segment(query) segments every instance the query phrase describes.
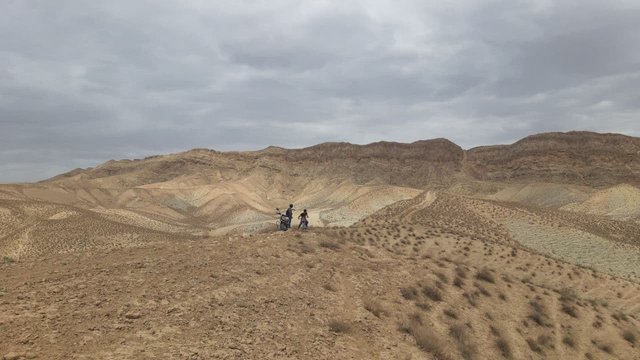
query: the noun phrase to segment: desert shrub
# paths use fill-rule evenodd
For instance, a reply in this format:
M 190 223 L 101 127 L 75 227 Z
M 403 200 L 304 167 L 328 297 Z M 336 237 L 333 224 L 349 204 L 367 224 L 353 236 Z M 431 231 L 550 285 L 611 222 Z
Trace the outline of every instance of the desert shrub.
M 476 301 L 477 297 L 475 294 L 467 293 L 469 292 L 464 292 L 463 295 L 463 297 L 467 299 L 470 305 L 474 307 L 477 307 L 477 303 Z
M 574 318 L 578 318 L 577 310 L 574 306 L 570 304 L 564 303 L 563 305 L 562 303 L 561 309 L 563 312 L 569 315 Z
M 475 287 L 478 289 L 479 293 L 487 297 L 491 297 L 491 294 L 488 290 L 478 283 L 474 283 Z
M 431 305 L 425 302 L 416 302 L 415 305 L 419 308 L 424 311 L 430 311 L 431 309 Z
M 414 300 L 418 295 L 418 291 L 415 287 L 411 286 L 412 287 L 406 287 L 401 289 L 401 295 L 407 300 Z
M 541 346 L 545 347 L 554 348 L 553 342 L 553 338 L 552 337 L 548 335 L 543 334 L 537 337 L 537 343 Z
M 387 312 L 380 302 L 373 300 L 368 299 L 364 301 L 364 308 L 368 311 L 372 313 L 374 315 L 379 318 L 383 315 L 387 314 Z
M 464 282 L 461 277 L 456 277 L 453 282 L 453 285 L 460 288 L 464 285 Z
M 423 294 L 433 301 L 442 301 L 443 296 L 441 291 L 438 288 L 427 285 L 428 286 L 425 286 L 423 290 Z
M 573 338 L 571 336 L 567 335 L 565 337 L 564 335 L 562 342 L 566 345 L 572 348 L 576 347 L 575 346 L 575 342 Z
M 576 293 L 574 292 L 576 291 L 571 288 L 565 287 L 559 291 L 560 295 L 560 301 L 566 302 L 569 301 L 574 301 L 577 297 Z
M 495 277 L 492 272 L 488 269 L 486 268 L 482 268 L 476 275 L 476 279 L 491 283 L 495 283 Z
M 466 279 L 467 277 L 467 270 L 460 266 L 457 266 L 455 270 L 457 276 L 463 279 Z
M 454 340 L 463 358 L 468 360 L 475 359 L 478 353 L 477 347 L 473 341 L 469 333 L 469 329 L 463 325 L 458 324 L 451 327 L 449 332 L 451 336 Z
M 5 263 L 14 263 L 15 261 L 15 259 L 9 256 L 3 256 L 2 260 L 4 264 Z
M 505 339 L 500 337 L 501 338 L 496 339 L 496 346 L 504 358 L 511 359 L 513 355 L 512 354 L 511 346 L 510 345 Z
M 547 326 L 551 325 L 546 321 L 549 317 L 548 312 L 545 305 L 538 301 L 534 300 L 529 302 L 529 304 L 533 311 L 528 317 L 540 326 Z
M 610 316 L 613 318 L 617 321 L 628 321 L 628 317 L 627 315 L 623 313 L 618 311 L 619 312 L 615 312 Z
M 622 333 L 622 335 L 623 339 L 633 345 L 636 345 L 637 341 L 637 338 L 635 334 L 629 330 L 627 330 Z
M 457 314 L 454 310 L 450 309 L 445 309 L 443 312 L 445 315 L 449 317 L 454 319 L 458 319 L 458 315 Z
M 603 344 L 599 344 L 598 347 L 599 349 L 606 353 L 611 354 L 613 353 L 613 347 L 609 344 L 605 343 L 601 343 Z
M 336 292 L 337 290 L 334 284 L 331 283 L 327 283 L 323 285 L 323 288 L 329 291 Z
M 351 326 L 350 325 L 350 324 L 342 320 L 340 320 L 334 319 L 329 322 L 328 326 L 330 331 L 336 333 L 345 333 L 349 331 Z
M 335 242 L 326 240 L 323 240 L 319 242 L 319 245 L 320 247 L 330 249 L 336 251 L 340 249 L 341 249 L 341 245 Z
M 426 352 L 433 354 L 436 359 L 443 360 L 452 360 L 455 358 L 447 348 L 446 343 L 439 334 L 434 331 L 433 328 L 420 325 L 421 324 L 411 323 L 408 327 L 407 332 L 413 336 L 419 348 Z
M 535 352 L 538 353 L 542 354 L 544 352 L 543 349 L 534 339 L 528 338 L 526 341 L 530 349 Z
M 448 284 L 448 279 L 445 274 L 444 274 L 440 272 L 436 272 L 435 274 L 442 283 L 447 284 Z

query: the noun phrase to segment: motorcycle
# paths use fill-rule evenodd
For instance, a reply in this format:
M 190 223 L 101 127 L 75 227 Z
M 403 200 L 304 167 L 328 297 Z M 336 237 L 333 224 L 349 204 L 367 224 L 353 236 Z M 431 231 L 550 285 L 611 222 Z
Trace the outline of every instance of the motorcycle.
M 289 218 L 277 208 L 277 214 L 279 215 L 279 219 L 276 223 L 277 230 L 284 231 L 286 231 L 289 227 Z

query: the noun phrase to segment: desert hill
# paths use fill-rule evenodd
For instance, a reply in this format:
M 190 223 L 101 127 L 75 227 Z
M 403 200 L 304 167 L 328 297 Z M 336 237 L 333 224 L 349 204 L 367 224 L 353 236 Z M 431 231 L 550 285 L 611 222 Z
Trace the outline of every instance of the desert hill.
M 531 206 L 604 215 L 620 220 L 638 221 L 640 206 L 633 195 L 640 178 L 640 139 L 620 135 L 573 132 L 535 135 L 509 145 L 476 148 L 466 151 L 446 139 L 419 141 L 409 144 L 382 142 L 365 145 L 342 143 L 327 143 L 301 149 L 270 147 L 260 151 L 240 152 L 223 152 L 201 149 L 135 160 L 109 161 L 94 168 L 78 169 L 35 184 L 0 185 L 0 199 L 33 201 L 68 206 L 88 211 L 102 219 L 153 230 L 171 229 L 171 233 L 207 234 L 213 236 L 231 233 L 250 233 L 273 227 L 276 207 L 284 208 L 291 202 L 299 209 L 310 208 L 313 224 L 324 226 L 348 226 L 384 207 L 398 201 L 411 199 L 427 189 Z M 18 240 L 19 233 L 11 232 L 0 236 L 5 242 Z M 603 197 L 613 199 L 614 204 L 602 205 Z M 626 188 L 619 188 L 620 181 L 626 181 Z
M 640 326 L 640 139 L 619 135 L 576 132 L 534 135 L 512 144 L 465 150 L 443 138 L 406 144 L 383 142 L 366 145 L 327 143 L 303 149 L 268 148 L 249 152 L 223 152 L 201 149 L 134 160 L 109 161 L 94 168 L 75 170 L 38 183 L 0 186 L 0 342 L 0 359 L 262 359 L 639 359 Z M 311 229 L 275 232 L 275 208 L 290 204 L 311 210 Z
M 468 151 L 467 158 L 482 180 L 513 181 L 536 181 L 576 184 L 598 187 L 627 183 L 638 185 L 640 180 L 640 138 L 631 137 L 617 134 L 602 134 L 587 132 L 572 132 L 568 133 L 551 133 L 529 136 L 511 145 L 479 147 Z
M 0 315 L 0 346 L 11 359 L 42 357 L 53 359 L 81 358 L 122 359 L 248 359 L 253 358 L 356 359 L 636 359 L 640 325 L 639 248 L 595 234 L 607 231 L 606 218 L 588 214 L 584 223 L 559 211 L 546 212 L 510 203 L 476 199 L 444 192 L 427 191 L 413 198 L 391 204 L 347 227 L 313 228 L 308 231 L 271 232 L 210 238 L 187 236 L 140 244 L 132 248 L 104 247 L 53 256 L 34 256 L 1 262 Z M 54 209 L 40 216 L 69 219 L 73 216 Z M 593 242 L 612 249 L 593 248 Z

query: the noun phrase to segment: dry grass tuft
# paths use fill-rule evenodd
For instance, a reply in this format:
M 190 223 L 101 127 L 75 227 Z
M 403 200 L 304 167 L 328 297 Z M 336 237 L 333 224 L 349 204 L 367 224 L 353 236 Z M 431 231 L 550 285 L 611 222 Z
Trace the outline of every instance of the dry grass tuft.
M 572 304 L 563 303 L 561 307 L 561 310 L 565 313 L 569 315 L 574 318 L 578 318 L 577 310 L 575 306 L 571 305 Z
M 487 268 L 482 268 L 476 275 L 476 279 L 491 283 L 495 283 L 495 277 L 493 273 Z
M 336 251 L 341 249 L 341 245 L 336 242 L 325 240 L 323 240 L 319 242 L 319 245 L 320 247 L 330 249 Z
M 635 346 L 637 342 L 637 338 L 635 334 L 629 330 L 625 330 L 622 334 L 623 339 Z
M 543 349 L 534 339 L 528 338 L 526 341 L 530 349 L 535 352 L 540 354 L 544 353 L 544 351 Z
M 575 346 L 575 342 L 573 338 L 569 335 L 565 335 L 562 340 L 563 343 L 568 346 L 572 348 L 576 347 Z
M 530 319 L 534 321 L 537 325 L 542 326 L 548 326 L 552 325 L 548 322 L 549 314 L 544 304 L 536 300 L 532 300 L 529 304 L 533 311 L 528 317 Z
M 329 291 L 336 292 L 337 290 L 337 289 L 334 284 L 330 283 L 327 283 L 323 285 L 323 288 Z
M 458 324 L 452 326 L 449 332 L 451 336 L 454 340 L 463 358 L 468 360 L 475 359 L 478 353 L 477 347 L 473 341 L 470 335 L 470 329 L 464 325 Z
M 457 314 L 454 310 L 450 309 L 445 309 L 443 312 L 445 315 L 449 317 L 454 319 L 458 319 L 458 315 Z
M 433 354 L 436 359 L 443 360 L 451 360 L 456 359 L 448 348 L 446 342 L 442 339 L 441 335 L 435 332 L 433 328 L 421 324 L 413 319 L 409 319 L 404 323 L 399 326 L 399 330 L 410 334 L 415 340 L 418 347 L 424 351 Z
M 559 291 L 560 295 L 560 301 L 564 302 L 571 301 L 575 301 L 577 297 L 576 292 L 572 288 L 564 287 Z
M 425 296 L 426 296 L 433 301 L 442 301 L 443 297 L 443 296 L 442 292 L 437 288 L 428 285 L 424 287 L 423 292 Z
M 609 354 L 613 354 L 613 348 L 610 344 L 604 343 L 602 343 L 598 345 L 598 348 L 604 352 Z
M 496 340 L 496 346 L 500 352 L 500 353 L 503 357 L 507 359 L 511 359 L 513 356 L 512 350 L 510 345 L 504 338 L 500 337 L 499 336 Z
M 388 314 L 387 310 L 383 307 L 381 303 L 375 300 L 372 300 L 368 299 L 364 301 L 364 307 L 366 310 L 370 312 L 377 317 L 380 318 L 384 315 Z
M 349 331 L 351 327 L 351 325 L 345 321 L 341 320 L 334 319 L 329 322 L 328 326 L 330 331 L 336 333 L 345 333 Z
M 457 266 L 455 270 L 457 276 L 463 279 L 466 279 L 467 277 L 467 270 L 460 266 Z
M 415 287 L 411 286 L 412 287 L 406 287 L 401 289 L 401 295 L 407 300 L 413 300 L 417 298 L 418 296 L 418 291 Z

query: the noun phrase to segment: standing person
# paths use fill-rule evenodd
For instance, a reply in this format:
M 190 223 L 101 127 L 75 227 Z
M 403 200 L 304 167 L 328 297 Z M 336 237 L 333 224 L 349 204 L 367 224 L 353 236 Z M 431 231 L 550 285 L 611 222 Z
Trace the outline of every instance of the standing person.
M 291 226 L 293 215 L 293 210 L 294 212 L 293 205 L 294 204 L 290 204 L 288 209 L 286 211 L 286 215 L 288 219 L 288 226 L 286 227 L 290 228 Z
M 297 217 L 300 219 L 300 223 L 299 224 L 298 229 L 300 229 L 300 227 L 304 225 L 303 229 L 306 229 L 308 226 L 308 216 L 307 209 L 302 210 L 304 211 Z

